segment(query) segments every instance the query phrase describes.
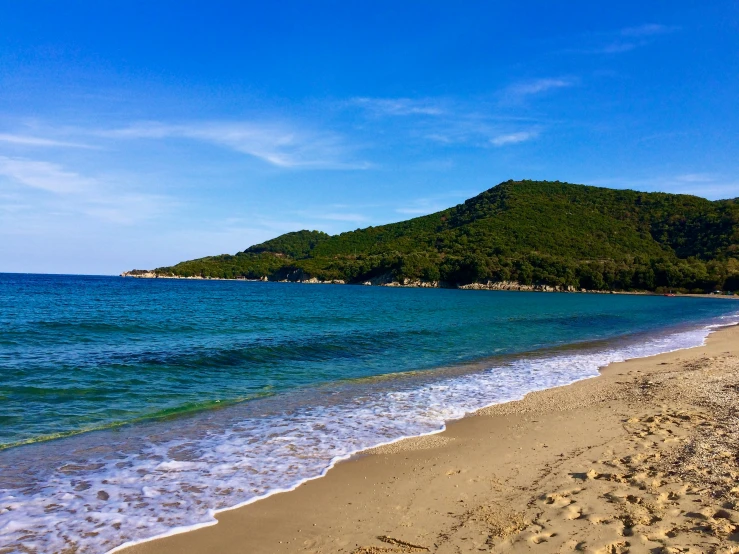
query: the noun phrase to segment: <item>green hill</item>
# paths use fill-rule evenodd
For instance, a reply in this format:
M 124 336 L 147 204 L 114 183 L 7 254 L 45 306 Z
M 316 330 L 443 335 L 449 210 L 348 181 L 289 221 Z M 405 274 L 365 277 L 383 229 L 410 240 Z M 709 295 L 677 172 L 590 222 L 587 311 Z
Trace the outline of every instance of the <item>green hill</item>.
M 524 285 L 542 285 L 607 290 L 662 290 L 704 291 L 717 288 L 739 289 L 739 200 L 711 201 L 694 196 L 607 189 L 559 182 L 509 181 L 500 184 L 459 205 L 437 213 L 397 223 L 362 229 L 333 236 L 317 231 L 300 231 L 286 234 L 233 255 L 208 257 L 154 270 L 160 275 L 283 280 L 340 280 L 350 283 L 380 280 L 440 282 L 447 287 L 479 282 L 514 281 Z

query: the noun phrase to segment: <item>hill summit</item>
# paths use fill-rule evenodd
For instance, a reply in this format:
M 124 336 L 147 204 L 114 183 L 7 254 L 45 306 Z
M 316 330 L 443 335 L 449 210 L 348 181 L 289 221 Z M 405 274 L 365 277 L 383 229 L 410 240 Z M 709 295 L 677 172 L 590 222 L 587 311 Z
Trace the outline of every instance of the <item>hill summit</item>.
M 524 180 L 504 182 L 456 206 L 443 211 L 397 223 L 361 229 L 332 236 L 322 232 L 304 230 L 285 234 L 232 255 L 213 256 L 184 262 L 135 275 L 204 278 L 245 278 L 249 279 L 490 288 L 553 288 L 559 290 L 670 290 L 698 292 L 739 289 L 739 199 L 711 201 L 696 196 L 609 189 L 558 182 Z

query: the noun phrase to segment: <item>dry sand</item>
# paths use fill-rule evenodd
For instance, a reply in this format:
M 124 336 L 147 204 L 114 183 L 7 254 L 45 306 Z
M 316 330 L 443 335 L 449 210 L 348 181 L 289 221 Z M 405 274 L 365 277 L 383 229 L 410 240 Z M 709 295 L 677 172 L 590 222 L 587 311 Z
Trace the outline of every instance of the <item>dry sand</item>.
M 524 400 L 489 408 L 448 426 L 443 434 L 408 440 L 370 451 L 338 465 L 323 478 L 308 482 L 297 489 L 218 515 L 219 524 L 128 548 L 126 554 L 205 553 L 335 553 L 358 554 L 428 552 L 441 554 L 474 552 L 711 553 L 739 553 L 739 326 L 715 332 L 703 347 L 608 366 L 599 378 L 528 395 Z

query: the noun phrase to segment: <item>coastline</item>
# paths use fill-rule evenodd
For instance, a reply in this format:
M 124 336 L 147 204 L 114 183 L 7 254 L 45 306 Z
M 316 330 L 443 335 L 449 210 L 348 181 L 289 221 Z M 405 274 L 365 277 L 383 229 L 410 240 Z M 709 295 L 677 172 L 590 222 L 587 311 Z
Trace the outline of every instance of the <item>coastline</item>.
M 134 270 L 121 273 L 119 277 L 123 278 L 144 279 L 158 279 L 212 281 L 234 281 L 258 283 L 272 282 L 277 283 L 333 285 L 375 286 L 391 288 L 434 288 L 464 290 L 516 292 L 538 292 L 580 294 L 609 294 L 655 296 L 693 297 L 698 298 L 718 298 L 739 300 L 739 294 L 683 293 L 668 294 L 646 290 L 632 291 L 617 290 L 577 289 L 570 287 L 558 287 L 540 284 L 524 285 L 514 281 L 490 281 L 482 283 L 461 284 L 436 281 L 406 280 L 402 282 L 394 281 L 386 276 L 360 283 L 348 283 L 343 280 L 336 280 L 322 281 L 314 277 L 309 279 L 295 280 L 290 279 L 270 280 L 265 276 L 259 279 L 192 276 L 187 277 L 170 274 L 161 274 L 150 271 Z
M 335 465 L 321 478 L 308 481 L 292 491 L 274 494 L 257 502 L 217 513 L 217 524 L 115 550 L 131 554 L 181 552 L 352 552 L 356 553 L 395 552 L 521 551 L 542 544 L 541 552 L 553 551 L 554 544 L 576 537 L 589 545 L 601 544 L 604 552 L 626 552 L 629 547 L 669 548 L 687 538 L 706 541 L 706 548 L 732 540 L 739 531 L 739 515 L 724 497 L 711 506 L 712 491 L 688 484 L 694 492 L 668 492 L 662 507 L 653 499 L 643 499 L 635 505 L 603 500 L 602 487 L 633 488 L 643 497 L 652 487 L 660 500 L 660 487 L 685 488 L 686 481 L 672 483 L 669 476 L 655 477 L 665 485 L 643 484 L 655 470 L 641 467 L 643 452 L 624 457 L 628 462 L 610 460 L 619 450 L 648 447 L 633 446 L 644 438 L 629 432 L 649 419 L 676 422 L 684 437 L 666 427 L 655 432 L 675 439 L 652 448 L 671 450 L 691 440 L 707 420 L 690 406 L 701 400 L 690 394 L 694 384 L 672 399 L 687 409 L 680 415 L 654 401 L 657 381 L 693 381 L 701 372 L 739 380 L 739 326 L 721 329 L 710 335 L 704 346 L 609 365 L 597 378 L 528 394 L 523 400 L 491 406 L 461 420 L 450 422 L 441 433 L 403 440 L 363 452 Z M 710 512 L 691 518 L 687 509 L 672 506 L 697 500 Z M 634 465 L 618 479 L 604 478 L 606 466 Z M 661 529 L 667 513 L 683 523 L 650 535 L 651 527 Z M 712 532 L 690 531 L 696 517 L 711 527 Z M 632 512 L 641 505 L 655 508 L 639 520 Z M 588 506 L 576 506 L 575 494 L 588 498 Z M 658 452 L 651 456 L 669 460 L 670 453 Z M 550 508 L 555 510 L 545 522 L 541 515 Z M 670 387 L 660 387 L 660 394 L 672 394 Z M 596 449 L 602 451 L 601 460 L 594 459 Z M 584 529 L 574 530 L 569 527 L 586 524 Z

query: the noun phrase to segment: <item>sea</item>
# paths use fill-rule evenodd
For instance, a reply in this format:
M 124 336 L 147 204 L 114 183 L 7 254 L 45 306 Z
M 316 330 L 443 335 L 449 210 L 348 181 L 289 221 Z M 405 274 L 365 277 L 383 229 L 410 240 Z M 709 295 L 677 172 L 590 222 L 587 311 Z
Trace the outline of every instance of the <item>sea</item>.
M 0 274 L 0 551 L 104 553 L 156 537 L 214 524 L 216 512 L 241 506 L 323 475 L 333 465 L 366 448 L 444 430 L 445 424 L 489 405 L 520 399 L 528 392 L 559 386 L 598 375 L 598 369 L 613 362 L 702 345 L 712 330 L 739 322 L 739 303 L 720 299 L 631 295 L 504 292 L 277 283 L 13 274 Z

